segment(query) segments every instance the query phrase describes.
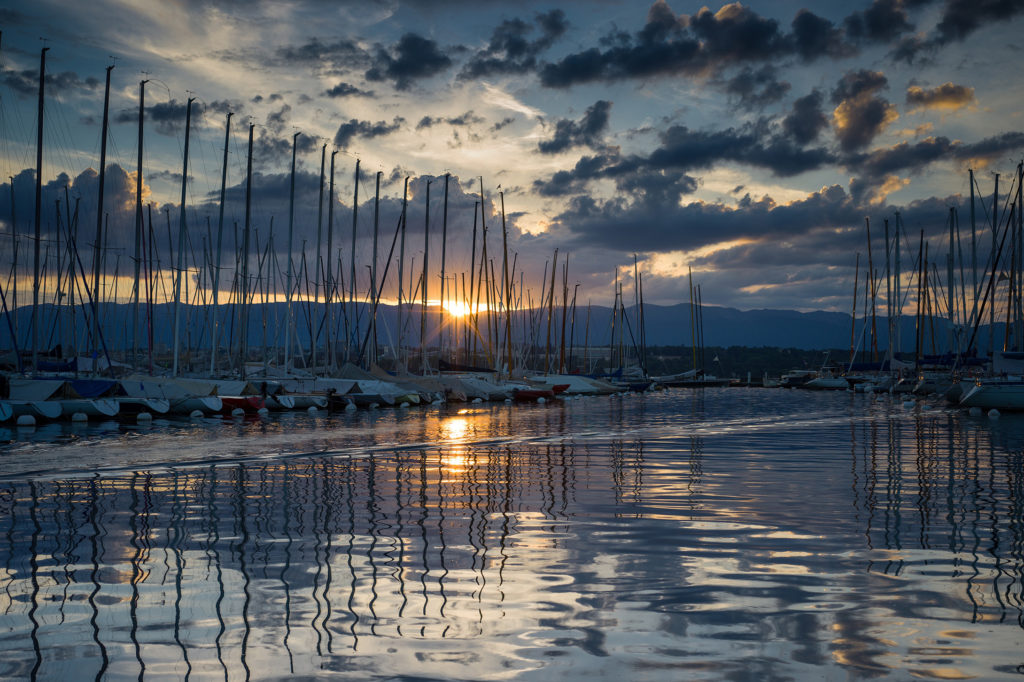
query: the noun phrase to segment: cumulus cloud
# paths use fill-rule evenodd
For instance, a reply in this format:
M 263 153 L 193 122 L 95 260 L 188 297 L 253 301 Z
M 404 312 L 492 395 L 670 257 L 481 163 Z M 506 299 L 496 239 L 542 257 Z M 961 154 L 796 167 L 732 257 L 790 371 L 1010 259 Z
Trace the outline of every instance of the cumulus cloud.
M 950 81 L 934 88 L 925 89 L 915 85 L 908 87 L 906 95 L 906 103 L 915 109 L 937 109 L 954 110 L 968 106 L 975 102 L 974 88 L 955 84 Z
M 775 69 L 769 66 L 765 66 L 755 70 L 747 67 L 725 82 L 725 92 L 736 98 L 737 102 L 744 108 L 748 110 L 754 110 L 779 101 L 784 98 L 791 88 L 789 83 L 777 79 Z
M 519 74 L 531 71 L 536 67 L 538 55 L 547 49 L 565 33 L 569 25 L 564 12 L 558 8 L 536 16 L 533 23 L 518 19 L 505 20 L 495 28 L 487 47 L 474 54 L 465 64 L 459 74 L 461 80 L 508 74 Z M 537 38 L 530 39 L 536 31 Z
M 832 100 L 836 105 L 833 114 L 833 123 L 837 137 L 843 150 L 849 152 L 867 147 L 887 126 L 898 118 L 898 114 L 892 105 L 876 93 L 888 86 L 888 82 L 883 73 L 877 71 L 859 70 L 849 72 L 840 80 L 832 94 Z
M 397 90 L 408 90 L 416 80 L 430 78 L 448 69 L 452 64 L 452 59 L 442 51 L 436 42 L 413 33 L 405 33 L 391 49 L 378 46 L 373 59 L 375 63 L 364 73 L 368 81 L 391 81 Z
M 384 121 L 375 122 L 352 119 L 340 125 L 334 136 L 334 145 L 339 148 L 347 148 L 353 139 L 357 137 L 367 139 L 389 135 L 401 129 L 405 122 L 403 117 L 395 117 L 391 123 Z
M 608 127 L 612 103 L 605 100 L 599 100 L 589 107 L 578 122 L 567 119 L 561 119 L 556 122 L 554 136 L 550 139 L 541 141 L 538 146 L 540 152 L 546 154 L 558 153 L 577 146 L 587 146 L 593 149 L 600 149 L 602 145 L 601 137 Z
M 333 98 L 352 97 L 350 96 L 371 97 L 375 94 L 373 91 L 363 90 L 349 83 L 342 81 L 325 91 L 324 95 Z
M 823 95 L 820 91 L 816 90 L 811 93 L 795 100 L 791 111 L 783 120 L 782 124 L 785 131 L 797 144 L 806 145 L 817 139 L 822 131 L 828 127 L 828 120 L 822 111 Z

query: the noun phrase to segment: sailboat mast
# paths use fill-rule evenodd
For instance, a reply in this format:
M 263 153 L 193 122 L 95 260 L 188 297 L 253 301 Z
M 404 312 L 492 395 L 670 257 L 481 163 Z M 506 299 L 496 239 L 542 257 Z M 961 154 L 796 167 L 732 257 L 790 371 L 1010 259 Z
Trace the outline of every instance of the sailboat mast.
M 216 254 L 212 272 L 213 322 L 211 332 L 210 373 L 212 377 L 216 367 L 216 357 L 219 340 L 219 291 L 223 238 L 225 200 L 228 153 L 230 139 L 231 119 L 233 112 L 228 112 L 226 117 L 225 136 L 223 152 L 221 184 L 219 202 L 218 228 L 216 246 Z
M 334 192 L 335 157 L 339 150 L 333 150 L 330 159 L 330 166 L 328 202 L 327 237 L 327 249 L 325 263 L 325 324 L 326 338 L 325 342 L 326 354 L 326 367 L 333 369 L 335 360 L 334 351 L 332 342 L 333 320 L 331 304 L 333 291 L 333 263 L 332 259 L 333 249 L 333 226 Z
M 255 124 L 250 122 L 248 139 L 244 225 L 242 249 L 240 255 L 241 275 L 238 286 L 240 292 L 241 312 L 241 322 L 239 332 L 239 372 L 242 379 L 246 379 L 246 368 L 248 333 L 249 327 L 248 266 L 251 230 L 251 197 L 253 137 Z
M 446 254 L 447 220 L 449 185 L 450 173 L 445 173 L 445 180 L 442 227 L 442 246 L 440 270 L 441 274 L 439 315 L 438 319 L 439 347 L 440 357 L 443 356 L 445 335 L 445 320 L 444 322 L 446 295 Z
M 399 228 L 400 240 L 398 267 L 398 320 L 396 334 L 396 361 L 401 363 L 403 333 L 404 329 L 403 302 L 404 274 L 406 228 L 409 178 L 407 176 L 404 183 L 402 209 Z
M 346 327 L 351 319 L 355 327 L 347 334 L 346 351 L 346 359 L 350 361 L 352 357 L 352 350 L 359 336 L 358 317 L 356 313 L 356 275 L 355 258 L 357 234 L 359 198 L 360 160 L 357 158 L 354 176 L 355 189 L 354 187 L 352 232 L 350 256 L 349 305 L 349 311 L 346 321 Z
M 108 128 L 109 101 L 111 72 L 115 65 L 111 65 L 106 68 L 103 116 L 101 127 L 100 156 L 100 164 L 98 182 L 98 193 L 96 239 L 94 246 L 93 275 L 93 296 L 96 303 L 96 312 L 93 316 L 93 341 L 97 362 L 100 354 L 99 327 L 99 307 L 102 302 L 100 291 L 100 272 L 102 260 L 103 228 L 106 155 L 106 145 Z M 94 374 L 97 368 L 93 366 Z
M 508 267 L 508 238 L 503 190 L 500 194 L 502 218 L 503 253 L 503 269 L 505 308 L 506 343 L 507 357 L 507 370 L 510 374 L 513 368 L 512 330 L 511 332 L 512 322 L 511 312 L 512 304 L 512 297 L 510 283 L 510 275 Z M 563 337 L 564 335 L 564 316 L 563 318 Z M 564 363 L 564 352 L 563 354 L 563 365 Z
M 377 272 L 378 250 L 379 223 L 380 187 L 382 171 L 377 171 L 376 176 L 375 198 L 374 207 L 374 228 L 372 246 L 371 279 L 372 314 L 371 320 L 372 334 L 372 347 L 371 363 L 376 363 L 378 358 L 378 349 L 376 319 L 376 314 L 379 295 L 377 287 Z
M 424 247 L 422 285 L 420 325 L 420 373 L 425 375 L 427 367 L 426 332 L 426 323 L 428 304 L 429 239 L 430 207 L 430 186 L 433 180 L 428 180 L 426 186 Z
M 998 196 L 999 174 L 996 172 L 994 180 L 994 191 L 992 203 L 991 215 L 993 267 L 994 272 L 998 266 L 998 262 L 995 257 L 997 249 L 998 215 Z M 990 359 L 993 357 L 994 349 L 995 327 L 995 302 L 994 298 L 989 310 L 990 314 L 989 346 L 988 350 Z
M 289 197 L 289 216 L 287 246 L 286 301 L 286 325 L 284 359 L 284 371 L 289 371 L 289 364 L 292 341 L 294 331 L 293 326 L 292 303 L 293 279 L 294 275 L 292 251 L 293 247 L 295 188 L 295 179 L 297 140 L 301 133 L 296 131 L 293 136 Z
M 140 283 L 142 252 L 143 227 L 142 190 L 143 173 L 142 169 L 144 145 L 144 127 L 145 85 L 149 80 L 141 80 L 140 86 L 137 163 L 136 184 L 136 215 L 134 257 L 133 323 L 132 368 L 137 370 L 139 347 L 139 327 L 141 290 Z
M 174 311 L 173 348 L 173 363 L 172 376 L 179 376 L 179 347 L 180 325 L 180 295 L 185 248 L 186 216 L 185 208 L 187 187 L 191 110 L 195 98 L 190 97 L 187 103 L 185 136 L 181 192 L 177 263 L 175 274 L 174 295 L 173 301 Z
M 41 49 L 38 104 L 37 129 L 36 186 L 35 191 L 34 216 L 33 277 L 33 300 L 31 320 L 32 342 L 32 359 L 33 373 L 37 373 L 38 353 L 38 339 L 39 313 L 38 309 L 40 282 L 41 209 L 41 193 L 44 105 L 45 61 L 48 46 Z

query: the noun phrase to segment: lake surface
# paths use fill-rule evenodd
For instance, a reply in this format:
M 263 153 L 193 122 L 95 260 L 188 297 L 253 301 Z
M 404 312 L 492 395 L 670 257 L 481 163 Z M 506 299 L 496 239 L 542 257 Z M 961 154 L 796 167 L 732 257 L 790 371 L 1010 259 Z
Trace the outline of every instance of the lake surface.
M 0 431 L 0 677 L 49 679 L 250 678 L 617 680 L 720 679 L 1022 679 L 1024 668 L 1024 417 L 980 418 L 938 407 L 905 409 L 899 401 L 842 393 L 727 388 L 594 398 L 539 405 L 459 405 L 326 416 L 282 415 L 255 422 L 208 420 L 157 423 L 148 429 L 105 424 Z

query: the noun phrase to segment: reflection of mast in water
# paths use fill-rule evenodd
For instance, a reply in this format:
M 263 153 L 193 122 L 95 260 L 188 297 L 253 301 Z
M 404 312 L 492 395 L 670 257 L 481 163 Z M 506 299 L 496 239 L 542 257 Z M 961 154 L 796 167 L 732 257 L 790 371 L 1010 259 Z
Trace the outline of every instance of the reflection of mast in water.
M 886 548 L 902 550 L 901 530 L 902 524 L 902 501 L 903 491 L 901 451 L 901 426 L 899 422 L 893 421 L 890 425 L 887 459 L 887 476 L 886 485 L 887 503 L 884 511 L 885 531 L 885 544 Z M 899 575 L 903 566 L 903 556 L 899 554 L 899 559 L 894 569 L 894 575 Z M 889 574 L 893 561 L 889 559 L 883 573 Z
M 355 469 L 355 462 L 349 459 L 344 468 L 345 474 L 344 484 L 345 488 L 345 496 L 349 522 L 348 531 L 348 541 L 346 549 L 346 562 L 351 579 L 349 587 L 348 604 L 349 617 L 351 617 L 350 632 L 352 639 L 352 648 L 355 652 L 358 647 L 358 637 L 357 626 L 360 620 L 358 613 L 355 607 L 355 596 L 357 579 L 353 560 L 356 523 L 356 515 L 354 501 L 354 491 L 353 480 Z
M 446 562 L 446 555 L 447 545 L 444 531 L 446 519 L 445 515 L 446 503 L 443 490 L 444 476 L 444 460 L 439 456 L 437 467 L 438 516 L 439 560 L 441 572 L 438 578 L 438 586 L 441 602 L 439 611 L 441 618 L 445 618 L 445 609 L 447 605 L 447 597 L 444 587 L 446 579 L 449 573 Z M 450 624 L 447 624 L 442 632 L 441 636 L 443 640 L 450 628 Z
M 249 621 L 249 611 L 251 596 L 249 591 L 250 583 L 250 576 L 246 561 L 246 546 L 249 540 L 249 533 L 247 519 L 245 469 L 240 465 L 233 468 L 235 476 L 233 502 L 235 510 L 235 519 L 238 524 L 237 542 L 233 540 L 231 546 L 233 555 L 237 552 L 239 568 L 243 579 L 243 600 L 242 611 L 243 633 L 241 644 L 240 659 L 247 680 L 251 678 L 251 672 L 247 662 L 248 640 L 251 633 L 251 627 Z
M 130 516 L 130 545 L 132 549 L 131 566 L 131 580 L 130 617 L 131 625 L 130 636 L 134 649 L 135 657 L 140 669 L 139 678 L 144 678 L 146 666 L 141 654 L 141 647 L 138 637 L 138 610 L 140 594 L 139 585 L 143 580 L 143 572 L 141 560 L 143 552 L 139 531 L 139 508 L 138 473 L 132 475 L 129 485 L 131 493 Z
M 376 628 L 378 617 L 375 609 L 375 605 L 378 598 L 377 586 L 378 580 L 378 568 L 375 558 L 375 554 L 378 537 L 377 516 L 379 509 L 377 499 L 376 458 L 372 456 L 368 458 L 367 503 L 367 508 L 369 512 L 369 525 L 368 532 L 370 536 L 370 543 L 367 556 L 371 570 L 371 597 L 368 606 L 372 619 L 370 623 L 371 634 L 376 635 Z
M 179 482 L 179 472 L 175 470 L 173 476 L 173 495 L 172 510 L 168 538 L 169 547 L 173 551 L 175 560 L 175 591 L 174 614 L 174 640 L 181 650 L 186 669 L 186 680 L 191 676 L 192 667 L 187 650 L 181 639 L 181 615 L 182 583 L 185 564 L 182 548 L 183 528 L 181 490 Z M 173 538 L 169 536 L 173 530 Z
M 223 615 L 222 606 L 225 595 L 222 566 L 219 553 L 220 535 L 220 519 L 217 488 L 218 481 L 217 468 L 211 464 L 209 475 L 210 479 L 207 503 L 208 521 L 206 549 L 207 559 L 214 566 L 216 575 L 217 593 L 214 606 L 219 628 L 215 640 L 215 646 L 218 660 L 223 671 L 225 682 L 228 678 L 229 673 L 223 654 L 222 638 L 226 630 L 226 625 Z
M 286 540 L 284 548 L 284 560 L 279 576 L 284 592 L 285 616 L 284 620 L 285 632 L 283 639 L 283 645 L 288 654 L 289 666 L 289 673 L 294 675 L 294 658 L 289 644 L 291 613 L 291 599 L 290 586 L 287 575 L 291 567 L 293 538 L 291 531 L 291 502 L 290 495 L 292 486 L 291 467 L 290 462 L 286 460 L 283 464 L 282 481 L 282 526 Z
M 331 494 L 335 478 L 333 474 L 334 468 L 329 459 L 322 462 L 323 483 L 321 490 L 321 503 L 324 509 L 323 533 L 325 537 L 324 552 L 325 580 L 322 596 L 324 604 L 324 617 L 321 625 L 326 636 L 328 652 L 333 652 L 333 636 L 329 624 L 332 615 L 330 593 L 333 578 L 332 557 L 333 540 L 332 525 L 332 514 L 334 503 Z
M 31 679 L 36 680 L 42 664 L 42 655 L 38 635 L 40 624 L 36 616 L 36 612 L 39 607 L 39 580 L 38 571 L 39 543 L 42 530 L 37 514 L 39 504 L 38 493 L 35 482 L 31 480 L 30 485 L 31 496 L 30 517 L 33 528 L 30 544 L 30 555 L 29 559 L 32 590 L 30 599 L 31 605 L 28 616 L 32 624 L 31 637 L 35 659 L 31 674 Z
M 396 625 L 397 634 L 401 638 L 401 620 L 404 616 L 404 611 L 408 601 L 405 589 L 404 570 L 405 547 L 404 540 L 404 527 L 402 517 L 404 506 L 402 498 L 403 482 L 403 461 L 401 457 L 395 457 L 395 504 L 396 526 L 395 536 L 398 546 L 398 556 L 397 565 L 393 574 L 399 584 L 399 591 L 401 598 Z
M 5 535 L 8 547 L 5 557 L 4 574 L 6 578 L 4 585 L 6 599 L 4 615 L 8 615 L 13 604 L 13 600 L 10 589 L 13 582 L 15 572 L 12 565 L 15 555 L 14 530 L 16 523 L 15 511 L 16 507 L 16 491 L 13 487 L 5 490 L 0 495 L 0 517 L 8 518 L 9 522 Z
M 93 632 L 93 638 L 99 649 L 101 657 L 101 668 L 96 676 L 97 680 L 101 679 L 109 666 L 109 659 L 106 647 L 100 637 L 100 630 L 98 622 L 98 608 L 96 602 L 96 595 L 101 591 L 98 576 L 102 550 L 101 532 L 99 521 L 99 509 L 96 479 L 91 479 L 89 488 L 90 492 L 90 506 L 89 517 L 92 530 L 90 541 L 92 569 L 90 575 L 90 579 L 93 585 L 93 589 L 89 596 L 88 601 L 92 613 L 90 619 Z
M 429 516 L 427 490 L 427 450 L 420 450 L 419 465 L 420 484 L 418 497 L 420 514 L 417 524 L 420 528 L 422 569 L 420 573 L 421 592 L 423 599 L 421 614 L 426 617 L 429 601 L 427 582 L 430 571 L 428 558 L 429 554 L 429 544 L 427 529 L 427 520 Z M 421 624 L 420 631 L 420 637 L 425 636 L 425 624 Z

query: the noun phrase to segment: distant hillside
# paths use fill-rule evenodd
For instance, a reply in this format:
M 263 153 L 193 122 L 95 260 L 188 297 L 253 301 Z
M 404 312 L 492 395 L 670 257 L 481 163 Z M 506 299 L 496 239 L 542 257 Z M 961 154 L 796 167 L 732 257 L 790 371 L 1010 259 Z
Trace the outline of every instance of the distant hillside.
M 777 347 L 809 350 L 850 347 L 851 315 L 834 312 L 800 312 L 788 310 L 744 310 L 706 305 L 703 310 L 704 345 L 709 346 Z M 645 305 L 646 337 L 648 346 L 691 346 L 692 336 L 689 304 L 667 306 Z M 40 306 L 39 346 L 48 347 L 86 337 L 89 322 L 80 309 L 73 315 L 65 309 L 58 314 L 52 306 Z M 564 332 L 576 345 L 607 346 L 611 337 L 611 309 L 597 306 L 587 309 L 578 307 L 574 326 L 569 311 Z M 285 303 L 252 306 L 249 312 L 249 346 L 282 345 L 284 337 Z M 104 304 L 100 309 L 105 344 L 113 350 L 132 346 L 132 305 Z M 181 345 L 207 347 L 212 317 L 208 308 L 181 306 Z M 324 306 L 298 302 L 293 304 L 297 343 L 308 347 L 310 334 L 325 338 Z M 515 322 L 514 342 L 532 341 L 537 346 L 547 343 L 547 313 L 540 310 L 531 315 L 520 313 Z M 154 343 L 158 346 L 173 345 L 173 306 L 163 304 L 152 307 Z M 925 323 L 924 353 L 944 352 L 948 345 L 948 324 L 939 319 Z M 381 306 L 378 313 L 378 337 L 385 346 L 395 338 L 398 318 L 395 306 Z M 17 325 L 20 348 L 29 346 L 31 308 L 21 307 L 10 322 Z M 221 305 L 220 322 L 222 332 L 236 339 L 239 321 L 237 306 Z M 405 312 L 405 338 L 408 345 L 418 345 L 420 331 L 419 306 Z M 626 309 L 627 324 L 620 324 L 624 346 L 641 341 L 633 307 Z M 902 319 L 902 350 L 913 351 L 916 337 L 914 317 Z M 357 320 L 349 320 L 349 332 L 354 336 L 357 323 L 361 340 L 366 334 L 369 306 L 359 305 Z M 863 349 L 869 345 L 866 322 L 857 319 L 854 344 Z M 556 345 L 562 328 L 562 311 L 556 307 L 551 324 L 552 343 Z M 336 335 L 344 335 L 346 320 L 343 309 L 338 305 L 333 313 Z M 437 308 L 429 311 L 425 330 L 429 338 L 435 337 L 438 321 Z M 887 348 L 885 317 L 877 317 L 878 348 Z M 0 323 L 0 347 L 11 348 L 7 321 Z M 977 347 L 987 349 L 987 328 L 980 329 Z M 1002 339 L 1002 325 L 996 325 L 997 339 Z

